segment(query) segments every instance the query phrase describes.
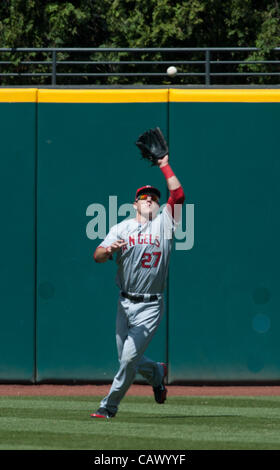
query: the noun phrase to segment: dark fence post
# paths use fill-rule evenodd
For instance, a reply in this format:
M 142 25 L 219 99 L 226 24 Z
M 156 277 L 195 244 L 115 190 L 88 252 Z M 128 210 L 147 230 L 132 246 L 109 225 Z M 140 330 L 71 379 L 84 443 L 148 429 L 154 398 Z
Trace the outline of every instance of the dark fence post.
M 56 85 L 56 51 L 52 51 L 52 85 Z
M 210 79 L 210 51 L 208 50 L 206 50 L 205 55 L 205 83 L 206 85 L 210 85 L 211 80 Z

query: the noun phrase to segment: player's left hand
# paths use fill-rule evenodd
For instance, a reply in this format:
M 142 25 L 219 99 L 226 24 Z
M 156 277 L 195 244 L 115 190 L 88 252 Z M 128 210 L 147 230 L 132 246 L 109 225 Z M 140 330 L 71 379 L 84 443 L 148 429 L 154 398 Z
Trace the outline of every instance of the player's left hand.
M 168 154 L 163 158 L 158 160 L 158 165 L 160 168 L 168 164 L 169 160 L 169 156 Z
M 158 161 L 164 158 L 168 153 L 168 146 L 164 136 L 159 127 L 154 128 L 156 129 L 150 129 L 139 136 L 136 144 L 138 148 L 139 148 L 143 158 L 149 160 L 152 164 L 152 166 L 157 166 L 159 165 Z

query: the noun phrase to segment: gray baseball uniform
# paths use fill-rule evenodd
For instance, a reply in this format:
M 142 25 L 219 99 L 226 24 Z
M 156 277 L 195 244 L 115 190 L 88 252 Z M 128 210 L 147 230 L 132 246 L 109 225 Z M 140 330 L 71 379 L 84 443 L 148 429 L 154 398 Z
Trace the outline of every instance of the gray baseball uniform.
M 161 363 L 154 362 L 143 355 L 159 325 L 164 311 L 164 303 L 163 294 L 166 282 L 170 254 L 176 226 L 171 213 L 170 207 L 166 205 L 161 213 L 158 213 L 154 219 L 140 225 L 136 219 L 127 219 L 112 227 L 110 231 L 100 246 L 106 248 L 119 239 L 125 240 L 127 245 L 117 252 L 116 261 L 118 265 L 116 280 L 117 284 L 120 289 L 116 326 L 116 338 L 120 367 L 114 379 L 109 393 L 101 402 L 100 406 L 106 408 L 113 413 L 117 412 L 119 403 L 134 380 L 136 373 L 139 372 L 153 387 L 157 387 L 162 381 L 164 371 Z M 126 294 L 131 295 L 144 295 L 143 301 L 135 302 L 125 297 Z M 156 298 L 151 301 L 150 294 L 156 294 Z

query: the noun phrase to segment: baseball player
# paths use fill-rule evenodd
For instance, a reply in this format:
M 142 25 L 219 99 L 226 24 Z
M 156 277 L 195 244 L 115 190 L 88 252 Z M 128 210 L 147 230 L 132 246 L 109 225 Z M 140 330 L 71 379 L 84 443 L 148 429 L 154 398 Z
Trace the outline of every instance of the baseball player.
M 120 402 L 133 382 L 137 373 L 141 374 L 153 388 L 154 396 L 157 403 L 162 404 L 166 399 L 167 390 L 164 383 L 167 372 L 167 364 L 155 362 L 144 355 L 145 352 L 159 325 L 164 311 L 164 301 L 163 297 L 174 233 L 177 225 L 180 220 L 181 208 L 185 198 L 181 184 L 170 167 L 168 153 L 161 157 L 167 150 L 166 145 L 163 152 L 157 154 L 153 161 L 161 170 L 166 180 L 170 195 L 168 200 L 162 211 L 160 211 L 160 191 L 152 186 L 143 186 L 136 191 L 134 206 L 136 210 L 136 218 L 127 219 L 112 227 L 107 236 L 95 251 L 94 258 L 97 263 L 103 263 L 112 258 L 115 253 L 118 267 L 116 281 L 120 290 L 116 324 L 116 339 L 119 363 L 119 369 L 115 376 L 108 395 L 101 401 L 99 409 L 90 416 L 94 418 L 111 418 L 116 415 Z

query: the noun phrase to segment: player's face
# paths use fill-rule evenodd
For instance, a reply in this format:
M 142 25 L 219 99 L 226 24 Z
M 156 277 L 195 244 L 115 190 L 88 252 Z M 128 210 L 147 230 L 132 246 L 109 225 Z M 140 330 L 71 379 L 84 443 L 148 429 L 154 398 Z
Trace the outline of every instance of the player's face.
M 138 214 L 147 219 L 149 219 L 154 218 L 157 213 L 159 209 L 159 200 L 157 196 L 152 194 L 143 194 L 145 195 L 140 195 L 135 203 L 136 209 Z

